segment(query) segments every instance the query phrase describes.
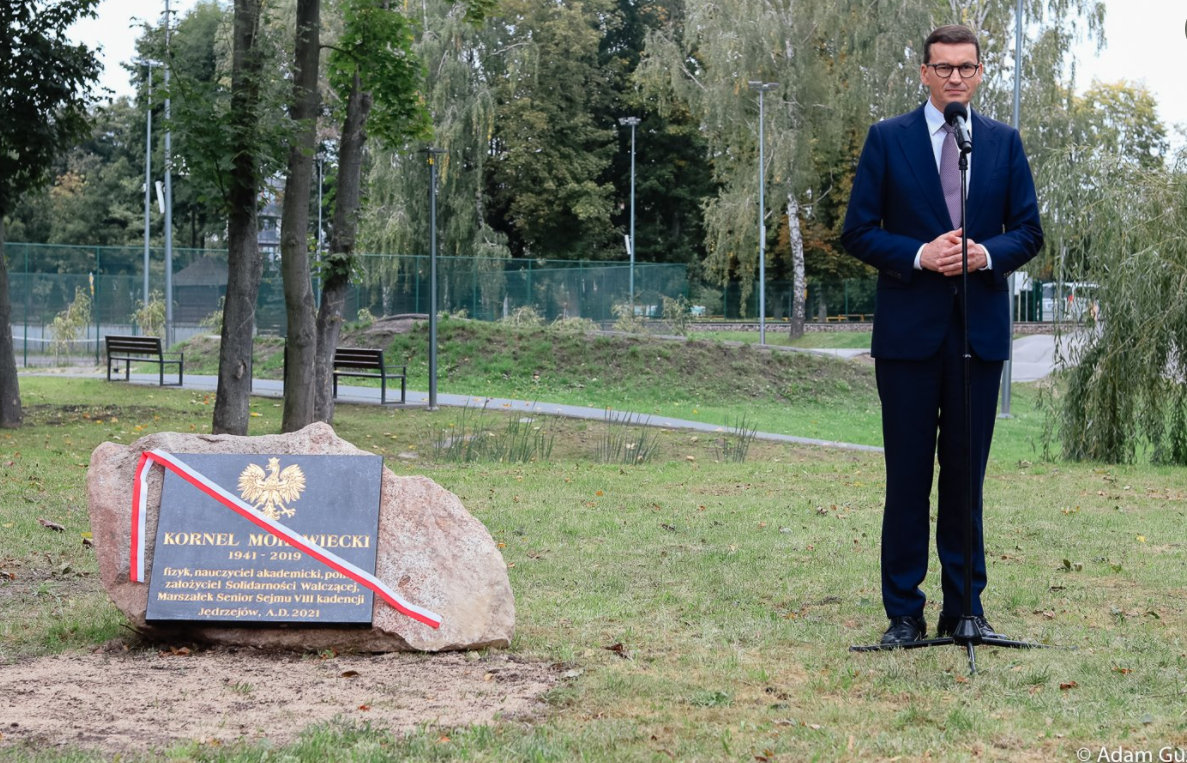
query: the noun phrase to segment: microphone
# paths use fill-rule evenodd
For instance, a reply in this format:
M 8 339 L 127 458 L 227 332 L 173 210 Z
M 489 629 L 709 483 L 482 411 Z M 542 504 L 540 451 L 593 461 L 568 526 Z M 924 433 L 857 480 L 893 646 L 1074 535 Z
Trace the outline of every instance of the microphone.
M 969 153 L 973 149 L 967 126 L 968 113 L 966 107 L 956 100 L 947 104 L 944 109 L 944 121 L 955 128 L 954 136 L 958 147 L 962 153 Z

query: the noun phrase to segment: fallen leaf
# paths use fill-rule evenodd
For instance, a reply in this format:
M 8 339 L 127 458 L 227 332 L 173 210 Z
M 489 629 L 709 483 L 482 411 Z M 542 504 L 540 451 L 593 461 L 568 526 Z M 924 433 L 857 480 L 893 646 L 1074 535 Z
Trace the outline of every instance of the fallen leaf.
M 1132 672 L 1132 669 L 1118 666 L 1114 666 L 1113 670 L 1123 675 L 1126 675 Z
M 629 655 L 624 645 L 620 642 L 619 642 L 609 646 L 603 647 L 605 650 L 613 652 L 623 659 L 629 659 Z
M 38 521 L 41 525 L 55 532 L 61 532 L 65 531 L 65 527 L 61 525 L 44 518 L 39 518 Z
M 192 655 L 189 647 L 170 647 L 166 650 L 159 651 L 159 655 L 164 657 L 173 656 L 179 656 L 184 657 Z

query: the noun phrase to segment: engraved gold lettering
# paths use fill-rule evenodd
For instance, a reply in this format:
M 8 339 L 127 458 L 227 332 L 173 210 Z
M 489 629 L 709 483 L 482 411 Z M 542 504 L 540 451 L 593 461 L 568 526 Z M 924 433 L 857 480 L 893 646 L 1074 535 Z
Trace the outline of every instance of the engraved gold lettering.
M 239 544 L 233 533 L 221 532 L 165 532 L 163 539 L 163 545 L 196 546 L 238 546 Z

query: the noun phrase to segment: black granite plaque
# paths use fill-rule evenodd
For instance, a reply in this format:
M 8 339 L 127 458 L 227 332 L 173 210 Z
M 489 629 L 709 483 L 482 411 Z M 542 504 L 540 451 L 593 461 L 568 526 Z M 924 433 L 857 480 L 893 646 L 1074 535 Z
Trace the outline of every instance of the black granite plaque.
M 367 588 L 293 547 L 166 469 L 150 580 L 147 621 L 208 621 L 248 623 L 370 624 L 374 594 Z M 176 458 L 258 511 L 370 574 L 374 574 L 383 459 L 379 456 L 230 454 L 176 454 Z

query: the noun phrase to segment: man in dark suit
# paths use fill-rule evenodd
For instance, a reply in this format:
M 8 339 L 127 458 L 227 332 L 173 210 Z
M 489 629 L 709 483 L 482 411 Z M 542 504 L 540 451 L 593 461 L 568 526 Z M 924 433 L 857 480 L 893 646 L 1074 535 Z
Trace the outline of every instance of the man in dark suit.
M 952 101 L 968 106 L 983 76 L 978 39 L 968 27 L 948 26 L 937 28 L 925 41 L 921 78 L 930 95 L 921 108 L 871 126 L 859 163 L 841 238 L 847 252 L 879 270 L 872 347 L 882 411 L 886 475 L 886 491 L 881 550 L 883 603 L 891 625 L 881 639 L 886 646 L 900 646 L 926 637 L 922 583 L 927 573 L 929 546 L 929 503 L 935 461 L 939 461 L 937 549 L 941 564 L 942 605 L 937 630 L 939 636 L 952 635 L 963 614 L 973 616 L 983 636 L 997 636 L 986 620 L 979 596 L 987 584 L 982 531 L 982 484 L 993 431 L 1000 378 L 1010 347 L 1008 275 L 1035 255 L 1043 241 L 1032 175 L 1017 130 L 973 112 L 968 120 L 974 151 L 969 155 L 967 220 L 960 220 L 958 150 L 944 123 L 943 110 Z M 971 370 L 974 538 L 972 612 L 963 613 L 965 519 L 969 478 L 964 403 L 962 304 L 967 303 Z M 968 289 L 962 287 L 961 223 L 968 232 Z

